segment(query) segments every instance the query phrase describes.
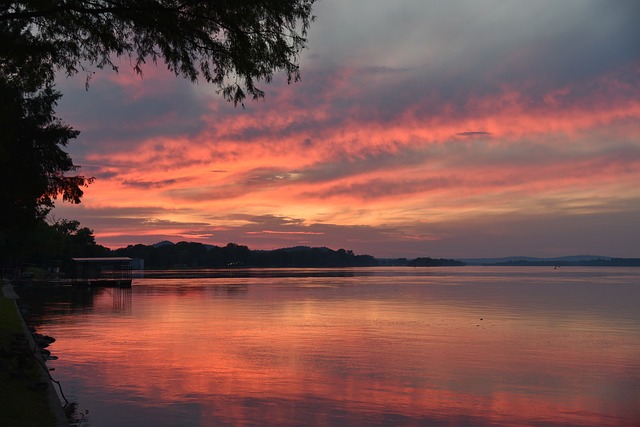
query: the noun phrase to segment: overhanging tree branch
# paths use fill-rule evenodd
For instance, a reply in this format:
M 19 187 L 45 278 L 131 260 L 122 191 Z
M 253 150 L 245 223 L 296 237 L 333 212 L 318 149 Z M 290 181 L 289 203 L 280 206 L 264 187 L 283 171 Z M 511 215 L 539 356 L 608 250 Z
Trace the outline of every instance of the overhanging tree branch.
M 80 175 L 67 176 L 78 169 L 63 148 L 79 133 L 55 117 L 54 108 L 60 94 L 53 89 L 55 75 L 61 70 L 70 75 L 87 70 L 87 85 L 93 68 L 111 67 L 116 70 L 118 57 L 128 57 L 134 70 L 141 75 L 148 61 L 164 61 L 169 70 L 193 81 L 203 79 L 217 87 L 224 98 L 236 105 L 243 103 L 247 96 L 257 100 L 265 95 L 256 83 L 270 82 L 276 72 L 285 72 L 288 83 L 300 79 L 299 54 L 306 44 L 306 33 L 313 18 L 311 11 L 314 0 L 35 0 L 11 1 L 0 0 L 0 136 L 0 251 L 18 224 L 24 225 L 42 220 L 52 207 L 57 197 L 78 204 L 85 188 L 94 179 Z
M 24 34 L 28 33 L 41 42 L 56 46 L 57 50 L 47 58 L 53 68 L 63 69 L 69 74 L 77 73 L 83 60 L 99 68 L 107 66 L 117 69 L 115 58 L 121 56 L 132 57 L 134 71 L 141 73 L 147 59 L 156 62 L 162 58 L 171 71 L 194 81 L 200 78 L 220 87 L 225 98 L 237 104 L 248 95 L 259 98 L 265 94 L 254 85 L 259 81 L 269 82 L 276 71 L 284 71 L 289 82 L 299 79 L 298 55 L 306 44 L 306 32 L 313 19 L 311 8 L 315 0 L 238 0 L 230 2 L 157 0 L 75 0 L 44 2 L 32 0 L 11 3 L 0 10 L 0 25 L 9 24 Z M 243 85 L 229 85 L 224 82 L 231 76 L 239 76 Z

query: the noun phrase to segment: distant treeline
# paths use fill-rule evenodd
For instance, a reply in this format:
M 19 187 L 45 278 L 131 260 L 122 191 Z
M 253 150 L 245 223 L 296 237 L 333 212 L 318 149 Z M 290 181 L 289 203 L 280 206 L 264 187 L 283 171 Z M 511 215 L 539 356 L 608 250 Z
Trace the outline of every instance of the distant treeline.
M 402 258 L 391 260 L 379 260 L 369 255 L 356 255 L 350 250 L 341 249 L 335 250 L 324 247 L 312 247 L 302 246 L 272 250 L 251 250 L 246 246 L 230 243 L 223 247 L 193 242 L 182 242 L 176 243 L 163 242 L 153 245 L 147 245 L 137 244 L 111 251 L 110 256 L 120 256 L 144 259 L 145 268 L 152 269 L 181 268 L 210 268 L 243 267 L 277 268 L 288 267 L 366 267 L 383 265 L 422 266 L 426 267 L 443 266 L 461 266 L 466 264 L 459 261 L 447 259 L 417 258 L 413 260 Z
M 40 221 L 36 227 L 22 233 L 19 238 L 0 240 L 0 278 L 5 272 L 9 276 L 15 275 L 29 266 L 47 270 L 53 268 L 69 273 L 73 266 L 72 257 L 108 257 L 121 256 L 142 259 L 147 269 L 185 268 L 271 267 L 350 267 L 395 266 L 429 267 L 475 265 L 510 266 L 550 266 L 554 267 L 573 266 L 640 267 L 640 258 L 627 258 L 555 259 L 521 259 L 513 258 L 509 260 L 468 260 L 438 259 L 423 257 L 413 259 L 401 258 L 375 258 L 369 255 L 357 255 L 346 249 L 333 250 L 325 247 L 312 247 L 302 246 L 272 250 L 251 250 L 246 246 L 230 243 L 222 247 L 194 242 L 184 242 L 174 243 L 166 241 L 150 245 L 137 244 L 113 250 L 97 244 L 92 230 L 80 226 L 79 221 L 62 219 L 51 223 Z
M 212 268 L 235 267 L 352 267 L 377 266 L 379 262 L 371 255 L 356 255 L 350 250 L 339 249 L 335 251 L 328 248 L 314 248 L 303 246 L 298 247 L 265 251 L 261 250 L 251 250 L 246 246 L 230 243 L 223 247 L 193 242 L 181 242 L 174 244 L 170 242 L 164 242 L 150 246 L 139 244 L 113 250 L 110 256 L 121 256 L 144 259 L 145 268 L 155 269 L 176 268 Z
M 635 267 L 640 266 L 640 258 L 611 258 L 609 259 L 581 260 L 571 261 L 564 261 L 542 260 L 538 261 L 524 260 L 514 260 L 506 262 L 502 262 L 487 264 L 485 265 L 502 266 L 552 266 L 556 267 L 571 266 L 592 266 L 596 267 L 600 266 L 607 267 Z
M 426 267 L 449 266 L 462 266 L 466 265 L 464 262 L 456 260 L 448 259 L 435 259 L 427 257 L 420 257 L 407 262 L 406 266 L 421 267 Z

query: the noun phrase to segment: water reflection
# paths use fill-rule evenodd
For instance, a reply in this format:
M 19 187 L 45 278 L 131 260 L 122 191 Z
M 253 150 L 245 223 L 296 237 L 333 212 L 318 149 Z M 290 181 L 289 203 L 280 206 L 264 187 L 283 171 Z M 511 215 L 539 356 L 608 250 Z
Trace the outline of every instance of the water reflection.
M 19 291 L 23 301 L 31 306 L 29 322 L 37 326 L 42 322 L 46 323 L 51 321 L 51 315 L 70 315 L 98 311 L 106 311 L 113 314 L 130 313 L 132 306 L 132 288 L 115 288 L 91 287 L 50 284 L 40 284 L 33 286 L 20 288 Z
M 167 279 L 182 278 L 248 278 L 271 277 L 289 278 L 294 277 L 344 277 L 367 276 L 376 274 L 376 272 L 370 269 L 354 268 L 335 268 L 331 269 L 321 268 L 226 268 L 224 269 L 211 269 L 157 270 L 143 270 L 134 272 L 134 277 L 141 278 L 163 278 Z
M 284 277 L 268 274 L 238 277 L 139 280 L 127 296 L 106 290 L 93 292 L 88 307 L 59 300 L 43 305 L 46 332 L 59 339 L 51 348 L 61 358 L 53 363 L 58 376 L 78 399 L 82 409 L 90 409 L 91 425 L 203 425 L 551 425 L 602 426 L 635 425 L 640 418 L 640 328 L 638 272 L 612 269 L 551 272 L 536 269 L 464 269 L 369 269 L 362 275 L 354 269 L 343 275 L 295 274 Z M 75 310 L 59 310 L 65 304 Z
M 110 288 L 105 291 L 112 295 L 112 308 L 115 313 L 130 313 L 132 308 L 132 288 Z

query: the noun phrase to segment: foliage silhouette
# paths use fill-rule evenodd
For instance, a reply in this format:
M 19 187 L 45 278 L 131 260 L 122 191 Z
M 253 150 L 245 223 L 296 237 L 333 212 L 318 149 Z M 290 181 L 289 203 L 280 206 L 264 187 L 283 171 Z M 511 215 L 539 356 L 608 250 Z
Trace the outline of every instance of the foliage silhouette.
M 11 257 L 16 261 L 36 248 L 25 245 L 25 236 L 28 231 L 35 230 L 54 206 L 54 200 L 60 196 L 66 201 L 79 204 L 84 188 L 92 182 L 92 178 L 79 175 L 67 175 L 77 169 L 69 155 L 63 149 L 70 140 L 76 137 L 78 132 L 63 123 L 54 116 L 54 108 L 60 95 L 52 86 L 33 78 L 22 80 L 17 76 L 4 73 L 0 68 L 0 164 L 0 263 L 7 263 Z
M 125 256 L 145 259 L 145 268 L 228 268 L 251 267 L 341 267 L 374 266 L 379 264 L 374 257 L 367 255 L 356 255 L 349 250 L 340 249 L 336 251 L 326 248 L 295 247 L 268 251 L 250 250 L 247 246 L 230 243 L 223 247 L 209 245 L 193 242 L 181 242 L 174 244 L 150 245 L 133 245 L 112 251 L 112 256 Z
M 45 217 L 54 205 L 54 201 L 60 194 L 65 201 L 79 203 L 83 193 L 82 187 L 88 185 L 93 179 L 82 176 L 67 176 L 66 174 L 77 169 L 69 155 L 62 148 L 79 133 L 55 118 L 53 109 L 61 95 L 50 86 L 32 88 L 9 79 L 0 74 L 0 127 L 3 131 L 0 135 L 0 196 L 2 223 L 24 225 Z
M 54 108 L 61 95 L 54 88 L 55 73 L 62 70 L 69 75 L 85 71 L 88 85 L 95 68 L 109 67 L 117 71 L 120 57 L 127 58 L 135 71 L 142 76 L 145 63 L 163 61 L 171 72 L 195 81 L 201 78 L 217 87 L 224 98 L 238 105 L 248 96 L 254 99 L 263 98 L 264 92 L 256 86 L 257 81 L 270 82 L 276 71 L 284 71 L 289 82 L 299 80 L 298 56 L 306 43 L 306 33 L 313 18 L 311 11 L 314 0 L 240 0 L 236 1 L 152 0 L 27 0 L 0 3 L 0 182 L 0 262 L 5 262 L 10 252 L 15 259 L 24 231 L 37 227 L 54 205 L 54 200 L 60 195 L 64 201 L 79 203 L 83 194 L 83 188 L 92 182 L 93 178 L 66 175 L 77 169 L 70 157 L 62 148 L 79 133 L 54 116 Z
M 191 0 L 62 0 L 52 1 L 28 0 L 17 2 L 4 2 L 0 7 L 0 53 L 3 58 L 10 58 L 14 68 L 27 69 L 52 81 L 56 69 L 62 69 L 72 75 L 84 69 L 89 80 L 92 72 L 89 66 L 118 68 L 118 57 L 127 56 L 135 72 L 142 74 L 146 61 L 164 61 L 168 69 L 193 81 L 201 78 L 217 86 L 226 99 L 238 105 L 249 95 L 254 99 L 263 97 L 265 93 L 254 84 L 259 81 L 270 82 L 275 71 L 284 70 L 289 81 L 300 79 L 298 57 L 306 42 L 306 33 L 313 18 L 311 10 L 315 0 L 257 0 L 219 1 Z
M 100 257 L 107 256 L 111 253 L 110 249 L 96 243 L 92 230 L 86 227 L 81 227 L 79 221 L 62 219 L 50 224 L 43 220 L 39 220 L 36 225 L 18 233 L 11 234 L 12 238 L 7 241 L 0 252 L 0 272 L 15 275 L 27 265 L 35 266 L 45 270 L 53 268 L 69 272 L 72 266 L 71 257 Z

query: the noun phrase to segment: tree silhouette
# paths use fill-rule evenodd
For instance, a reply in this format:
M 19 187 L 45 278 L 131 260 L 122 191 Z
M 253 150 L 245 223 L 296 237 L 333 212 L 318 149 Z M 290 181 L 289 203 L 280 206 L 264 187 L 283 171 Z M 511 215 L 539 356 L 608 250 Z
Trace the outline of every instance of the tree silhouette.
M 17 2 L 3 2 L 0 6 L 0 54 L 3 67 L 9 64 L 29 74 L 34 72 L 51 80 L 56 69 L 63 69 L 70 75 L 91 66 L 118 68 L 115 57 L 127 56 L 136 72 L 142 73 L 145 62 L 163 60 L 171 71 L 195 81 L 200 77 L 219 87 L 224 98 L 239 104 L 249 95 L 253 98 L 263 97 L 264 92 L 255 86 L 256 81 L 270 82 L 275 71 L 284 70 L 289 81 L 299 79 L 298 55 L 306 42 L 306 32 L 312 19 L 311 10 L 314 0 L 237 0 L 233 1 L 143 0 L 30 0 Z
M 0 1 L 0 164 L 0 250 L 6 254 L 12 241 L 18 239 L 24 228 L 38 223 L 49 212 L 58 196 L 67 201 L 79 203 L 83 193 L 82 188 L 91 182 L 92 178 L 66 175 L 77 168 L 62 147 L 79 134 L 54 116 L 54 108 L 61 94 L 53 89 L 56 73 L 61 70 L 69 75 L 85 71 L 88 84 L 94 68 L 110 67 L 117 71 L 118 58 L 128 58 L 134 70 L 142 75 L 145 63 L 163 61 L 170 70 L 193 81 L 201 78 L 216 86 L 224 98 L 237 105 L 248 96 L 254 99 L 264 97 L 264 92 L 256 86 L 256 82 L 269 82 L 276 71 L 284 71 L 289 82 L 299 79 L 298 55 L 306 43 L 306 32 L 312 20 L 311 9 L 315 0 L 240 0 L 228 1 L 150 0 L 28 0 L 13 2 Z
M 78 132 L 63 123 L 54 116 L 53 108 L 61 95 L 50 86 L 35 88 L 10 79 L 0 73 L 0 130 L 0 203 L 1 227 L 12 225 L 23 228 L 44 217 L 54 205 L 54 201 L 60 194 L 63 200 L 78 203 L 83 194 L 82 187 L 88 185 L 92 179 L 81 176 L 66 176 L 67 173 L 77 169 L 68 154 L 62 149 L 69 141 L 77 136 Z

